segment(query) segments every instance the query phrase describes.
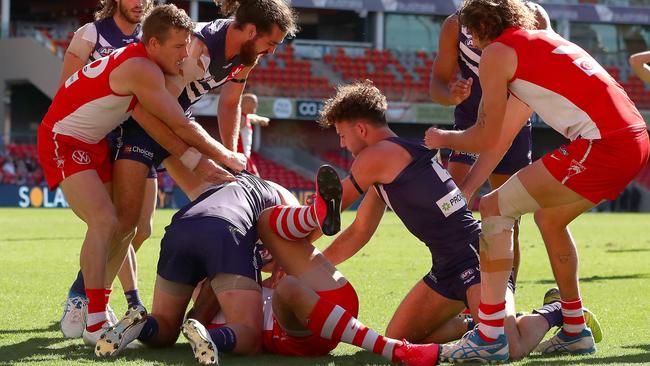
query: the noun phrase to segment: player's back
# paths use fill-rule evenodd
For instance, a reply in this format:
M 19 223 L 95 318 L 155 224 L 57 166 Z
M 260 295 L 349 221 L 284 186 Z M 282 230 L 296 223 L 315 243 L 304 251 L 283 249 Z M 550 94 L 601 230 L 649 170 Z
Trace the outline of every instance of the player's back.
M 258 218 L 263 210 L 281 203 L 278 192 L 264 180 L 246 172 L 236 174 L 236 181 L 210 187 L 195 200 L 184 207 L 174 215 L 173 220 L 185 220 L 202 217 L 216 217 L 226 220 L 241 230 L 248 231 L 255 228 Z
M 43 120 L 42 124 L 56 133 L 73 137 L 86 143 L 93 144 L 97 143 L 129 116 L 137 101 L 133 95 L 122 95 L 114 92 L 110 86 L 109 78 L 112 71 L 129 59 L 139 57 L 147 58 L 147 52 L 142 44 L 135 44 L 116 50 L 108 56 L 95 61 L 85 66 L 70 76 L 57 92 L 50 107 Z
M 645 126 L 643 119 L 636 108 L 623 89 L 587 52 L 553 32 L 527 30 L 520 28 L 508 28 L 495 40 L 513 48 L 517 55 L 517 67 L 509 86 L 510 91 L 533 108 L 547 124 L 571 140 L 581 137 L 588 139 L 599 139 L 632 128 Z
M 387 140 L 400 146 L 409 152 L 413 160 L 390 184 L 377 184 L 375 188 L 380 197 L 398 216 L 410 232 L 427 245 L 433 256 L 434 268 L 447 268 L 468 260 L 476 260 L 475 248 L 470 247 L 470 244 L 476 244 L 480 227 L 468 209 L 462 194 L 447 171 L 434 159 L 437 151 L 426 148 L 421 140 L 416 140 L 394 137 Z
M 186 86 L 180 95 L 178 100 L 182 108 L 186 111 L 205 94 L 212 90 L 221 86 L 230 80 L 240 71 L 244 68 L 240 61 L 239 55 L 227 60 L 225 59 L 226 37 L 228 28 L 233 24 L 233 19 L 217 19 L 208 23 L 199 23 L 195 29 L 194 36 L 201 40 L 205 45 L 209 51 L 210 61 L 204 77 L 200 80 L 193 81 Z

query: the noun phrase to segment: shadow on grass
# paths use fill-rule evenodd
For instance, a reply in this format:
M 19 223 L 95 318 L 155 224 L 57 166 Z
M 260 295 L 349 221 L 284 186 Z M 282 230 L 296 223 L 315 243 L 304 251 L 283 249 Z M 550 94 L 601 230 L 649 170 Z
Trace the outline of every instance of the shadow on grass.
M 625 280 L 645 279 L 650 278 L 650 273 L 640 273 L 638 274 L 622 275 L 604 276 L 600 276 L 580 277 L 580 283 L 601 282 L 606 281 Z M 528 280 L 519 280 L 518 283 L 541 284 L 552 285 L 556 284 L 555 279 L 543 279 L 534 281 Z
M 650 252 L 650 248 L 633 248 L 631 249 L 616 249 L 606 250 L 606 252 L 611 253 L 627 253 L 646 252 Z
M 59 322 L 52 322 L 49 326 L 45 328 L 23 329 L 0 329 L 0 335 L 7 334 L 26 334 L 31 333 L 44 332 L 59 331 Z
M 642 352 L 640 353 L 617 356 L 599 357 L 597 353 L 593 355 L 569 357 L 552 357 L 537 355 L 533 355 L 519 362 L 524 365 L 554 365 L 563 366 L 573 362 L 574 361 L 583 364 L 602 364 L 606 365 L 625 364 L 646 364 L 650 363 L 650 344 L 640 344 L 636 345 L 624 346 L 620 348 L 631 350 L 637 350 Z
M 0 365 L 11 365 L 24 362 L 35 363 L 42 363 L 75 364 L 85 362 L 94 362 L 99 360 L 94 354 L 92 348 L 83 345 L 82 340 L 74 340 L 75 344 L 61 345 L 72 341 L 67 339 L 36 337 L 17 343 L 0 347 Z M 322 357 L 309 358 L 287 357 L 272 355 L 263 355 L 252 357 L 245 357 L 229 355 L 220 355 L 221 362 L 230 366 L 249 366 L 253 365 L 278 366 L 319 365 L 326 366 L 339 365 L 343 366 L 374 365 L 392 365 L 381 357 L 368 352 L 361 351 L 351 355 L 329 355 Z M 196 365 L 192 352 L 188 344 L 178 344 L 173 347 L 161 349 L 143 347 L 138 349 L 127 349 L 117 359 L 122 363 L 180 365 Z M 105 361 L 115 360 L 111 358 Z

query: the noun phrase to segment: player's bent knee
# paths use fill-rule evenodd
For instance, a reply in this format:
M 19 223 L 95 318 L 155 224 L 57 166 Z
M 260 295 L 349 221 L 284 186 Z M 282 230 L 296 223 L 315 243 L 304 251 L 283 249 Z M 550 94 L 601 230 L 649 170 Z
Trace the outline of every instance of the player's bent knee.
M 482 197 L 479 202 L 479 209 L 482 218 L 493 216 L 499 216 L 499 209 L 498 202 L 497 193 L 494 191 Z
M 498 203 L 498 211 L 501 216 L 511 217 L 515 219 L 519 219 L 524 214 L 537 211 L 540 207 L 539 203 L 536 201 L 526 189 L 516 174 L 496 190 Z
M 279 281 L 277 285 L 275 290 L 275 294 L 281 299 L 283 303 L 291 305 L 298 301 L 302 294 L 302 289 L 300 285 L 300 281 L 296 277 L 291 275 L 287 275 Z
M 96 211 L 88 218 L 87 223 L 89 228 L 93 228 L 112 233 L 117 229 L 118 224 L 118 220 L 116 216 L 114 208 L 111 205 L 110 207 L 106 207 Z

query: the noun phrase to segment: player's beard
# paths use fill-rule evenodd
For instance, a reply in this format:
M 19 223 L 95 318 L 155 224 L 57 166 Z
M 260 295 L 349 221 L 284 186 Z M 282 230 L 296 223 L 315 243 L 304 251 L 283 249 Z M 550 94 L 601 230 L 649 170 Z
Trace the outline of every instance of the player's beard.
M 256 51 L 255 46 L 255 38 L 247 41 L 242 44 L 239 55 L 240 61 L 243 65 L 248 67 L 253 66 L 257 63 L 257 60 L 259 55 Z
M 140 23 L 141 19 L 139 19 L 131 15 L 129 9 L 126 9 L 125 5 L 124 7 L 121 1 L 118 1 L 118 10 L 123 19 L 132 24 L 136 24 Z

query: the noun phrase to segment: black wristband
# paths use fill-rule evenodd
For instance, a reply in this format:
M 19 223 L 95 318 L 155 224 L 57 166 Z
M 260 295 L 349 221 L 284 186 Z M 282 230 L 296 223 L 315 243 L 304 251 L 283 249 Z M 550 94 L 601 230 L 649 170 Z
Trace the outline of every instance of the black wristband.
M 234 79 L 230 79 L 231 82 L 244 84 L 245 82 L 246 84 L 247 79 L 238 79 L 232 78 Z
M 361 188 L 354 177 L 352 173 L 351 172 L 349 176 L 351 183 L 352 183 L 354 187 L 360 195 L 363 195 L 365 193 Z

